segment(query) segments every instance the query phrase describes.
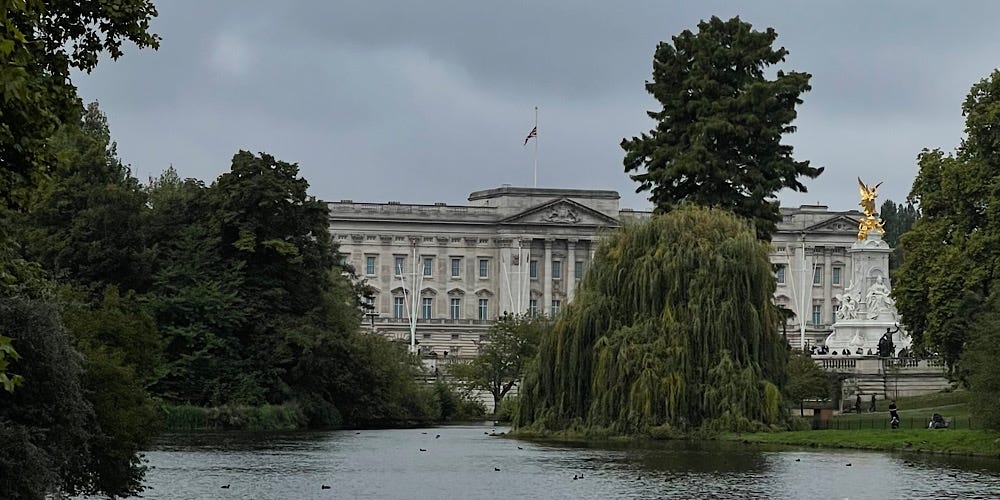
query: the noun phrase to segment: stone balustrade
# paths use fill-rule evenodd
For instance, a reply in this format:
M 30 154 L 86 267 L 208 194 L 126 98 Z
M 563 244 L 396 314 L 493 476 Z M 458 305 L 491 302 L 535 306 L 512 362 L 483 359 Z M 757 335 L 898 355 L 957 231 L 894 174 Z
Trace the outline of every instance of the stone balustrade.
M 938 375 L 946 373 L 946 366 L 943 360 L 936 358 L 925 359 L 917 358 L 882 358 L 870 356 L 840 356 L 821 355 L 812 357 L 817 364 L 825 370 L 843 373 L 870 374 L 877 374 L 881 375 L 892 374 L 897 372 L 901 373 Z

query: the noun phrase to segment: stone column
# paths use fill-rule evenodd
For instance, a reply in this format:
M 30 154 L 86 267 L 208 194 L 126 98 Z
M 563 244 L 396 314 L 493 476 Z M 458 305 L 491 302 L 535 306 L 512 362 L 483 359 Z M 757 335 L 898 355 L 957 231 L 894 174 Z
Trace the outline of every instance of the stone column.
M 516 275 L 517 267 L 513 265 L 512 259 L 516 257 L 516 252 L 512 251 L 512 240 L 504 238 L 502 239 L 497 239 L 497 266 L 495 266 L 497 276 L 491 276 L 491 280 L 495 285 L 495 289 L 499 297 L 499 309 L 500 313 L 506 312 L 517 313 L 516 308 L 517 295 L 516 284 Z
M 551 263 L 553 238 L 546 238 L 544 241 L 544 258 L 542 264 L 544 269 L 542 278 L 543 280 L 543 303 L 539 306 L 546 315 L 551 314 L 552 288 L 552 268 Z
M 833 320 L 833 307 L 832 279 L 833 273 L 832 266 L 831 247 L 824 247 L 824 276 L 822 318 L 824 324 L 832 324 Z
M 567 303 L 572 301 L 575 294 L 576 281 L 575 270 L 575 264 L 576 260 L 575 255 L 576 239 L 570 239 L 567 243 L 567 257 L 566 282 L 566 295 Z

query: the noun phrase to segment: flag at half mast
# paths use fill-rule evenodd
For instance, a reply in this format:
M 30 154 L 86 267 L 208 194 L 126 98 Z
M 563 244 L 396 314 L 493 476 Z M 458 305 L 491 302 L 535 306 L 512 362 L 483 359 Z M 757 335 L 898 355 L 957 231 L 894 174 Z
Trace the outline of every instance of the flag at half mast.
M 529 133 L 526 137 L 524 141 L 524 145 L 526 145 L 531 138 L 537 138 L 537 126 L 535 126 Z

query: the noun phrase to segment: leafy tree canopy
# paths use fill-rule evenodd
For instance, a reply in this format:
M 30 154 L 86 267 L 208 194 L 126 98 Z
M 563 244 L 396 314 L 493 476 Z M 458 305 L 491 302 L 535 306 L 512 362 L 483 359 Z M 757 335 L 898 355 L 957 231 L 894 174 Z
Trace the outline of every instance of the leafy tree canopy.
M 102 53 L 108 53 L 114 60 L 124 54 L 123 43 L 131 42 L 140 48 L 159 46 L 159 37 L 149 32 L 149 22 L 158 13 L 150 0 L 97 0 L 82 2 L 75 0 L 0 0 L 0 102 L 4 102 L 0 122 L 0 181 L 0 205 L 11 207 L 23 206 L 32 187 L 50 171 L 51 155 L 47 148 L 47 141 L 61 123 L 72 122 L 79 105 L 75 87 L 70 80 L 70 71 L 75 69 L 89 72 L 95 68 Z
M 801 402 L 806 399 L 826 399 L 831 396 L 832 386 L 829 374 L 822 370 L 809 355 L 801 354 L 794 354 L 789 357 L 787 375 L 789 380 L 783 388 L 783 393 L 789 401 Z
M 879 212 L 885 231 L 883 238 L 893 250 L 890 256 L 890 270 L 894 270 L 900 266 L 903 260 L 903 251 L 899 243 L 902 235 L 909 231 L 920 216 L 920 211 L 911 200 L 904 204 L 897 204 L 888 198 L 882 205 Z
M 920 209 L 921 217 L 900 240 L 906 257 L 896 274 L 894 292 L 898 308 L 917 348 L 941 354 L 953 368 L 964 350 L 973 317 L 994 290 L 1000 259 L 1000 223 L 994 208 L 1000 205 L 997 188 L 1000 184 L 1000 69 L 973 86 L 962 107 L 966 120 L 966 138 L 954 154 L 946 154 L 940 150 L 924 150 L 918 157 L 919 170 L 909 197 Z
M 470 388 L 488 391 L 494 398 L 494 415 L 498 410 L 503 397 L 523 378 L 525 368 L 530 360 L 536 355 L 538 343 L 545 327 L 541 320 L 509 314 L 505 314 L 494 323 L 484 343 L 480 345 L 477 357 L 468 363 L 455 363 L 449 366 L 449 370 L 453 375 L 467 383 Z
M 637 192 L 649 191 L 651 200 L 659 212 L 668 212 L 685 202 L 726 209 L 754 222 L 758 237 L 769 240 L 780 220 L 779 205 L 775 197 L 782 188 L 806 192 L 798 177 L 816 178 L 824 169 L 809 166 L 809 161 L 794 161 L 791 146 L 780 143 L 782 136 L 794 132 L 795 107 L 802 102 L 799 96 L 810 89 L 808 73 L 778 71 L 773 79 L 768 78 L 767 69 L 785 60 L 788 51 L 784 48 L 772 48 L 778 34 L 770 28 L 763 32 L 753 30 L 751 25 L 736 18 L 725 21 L 714 17 L 698 24 L 698 34 L 687 30 L 672 38 L 672 43 L 659 43 L 654 54 L 652 82 L 646 82 L 646 89 L 663 107 L 647 114 L 658 123 L 652 131 L 623 141 L 625 171 L 639 184 Z

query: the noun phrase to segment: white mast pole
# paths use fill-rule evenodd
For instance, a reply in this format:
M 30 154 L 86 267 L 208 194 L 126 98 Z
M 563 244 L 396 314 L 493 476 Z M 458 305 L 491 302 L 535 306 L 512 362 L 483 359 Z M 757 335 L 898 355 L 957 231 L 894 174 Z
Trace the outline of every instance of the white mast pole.
M 801 264 L 802 282 L 801 280 L 802 288 L 801 308 L 800 323 L 800 351 L 804 353 L 806 324 L 807 302 L 808 298 L 811 293 L 807 293 L 807 290 L 811 290 L 811 288 L 807 288 L 806 256 L 805 238 L 803 234 L 801 241 Z
M 410 320 L 410 352 L 416 352 L 415 332 L 420 298 L 419 289 L 419 285 L 417 282 L 417 252 L 416 241 L 411 242 L 412 247 L 411 281 L 413 289 L 411 292 L 411 302 L 410 306 L 411 311 Z

